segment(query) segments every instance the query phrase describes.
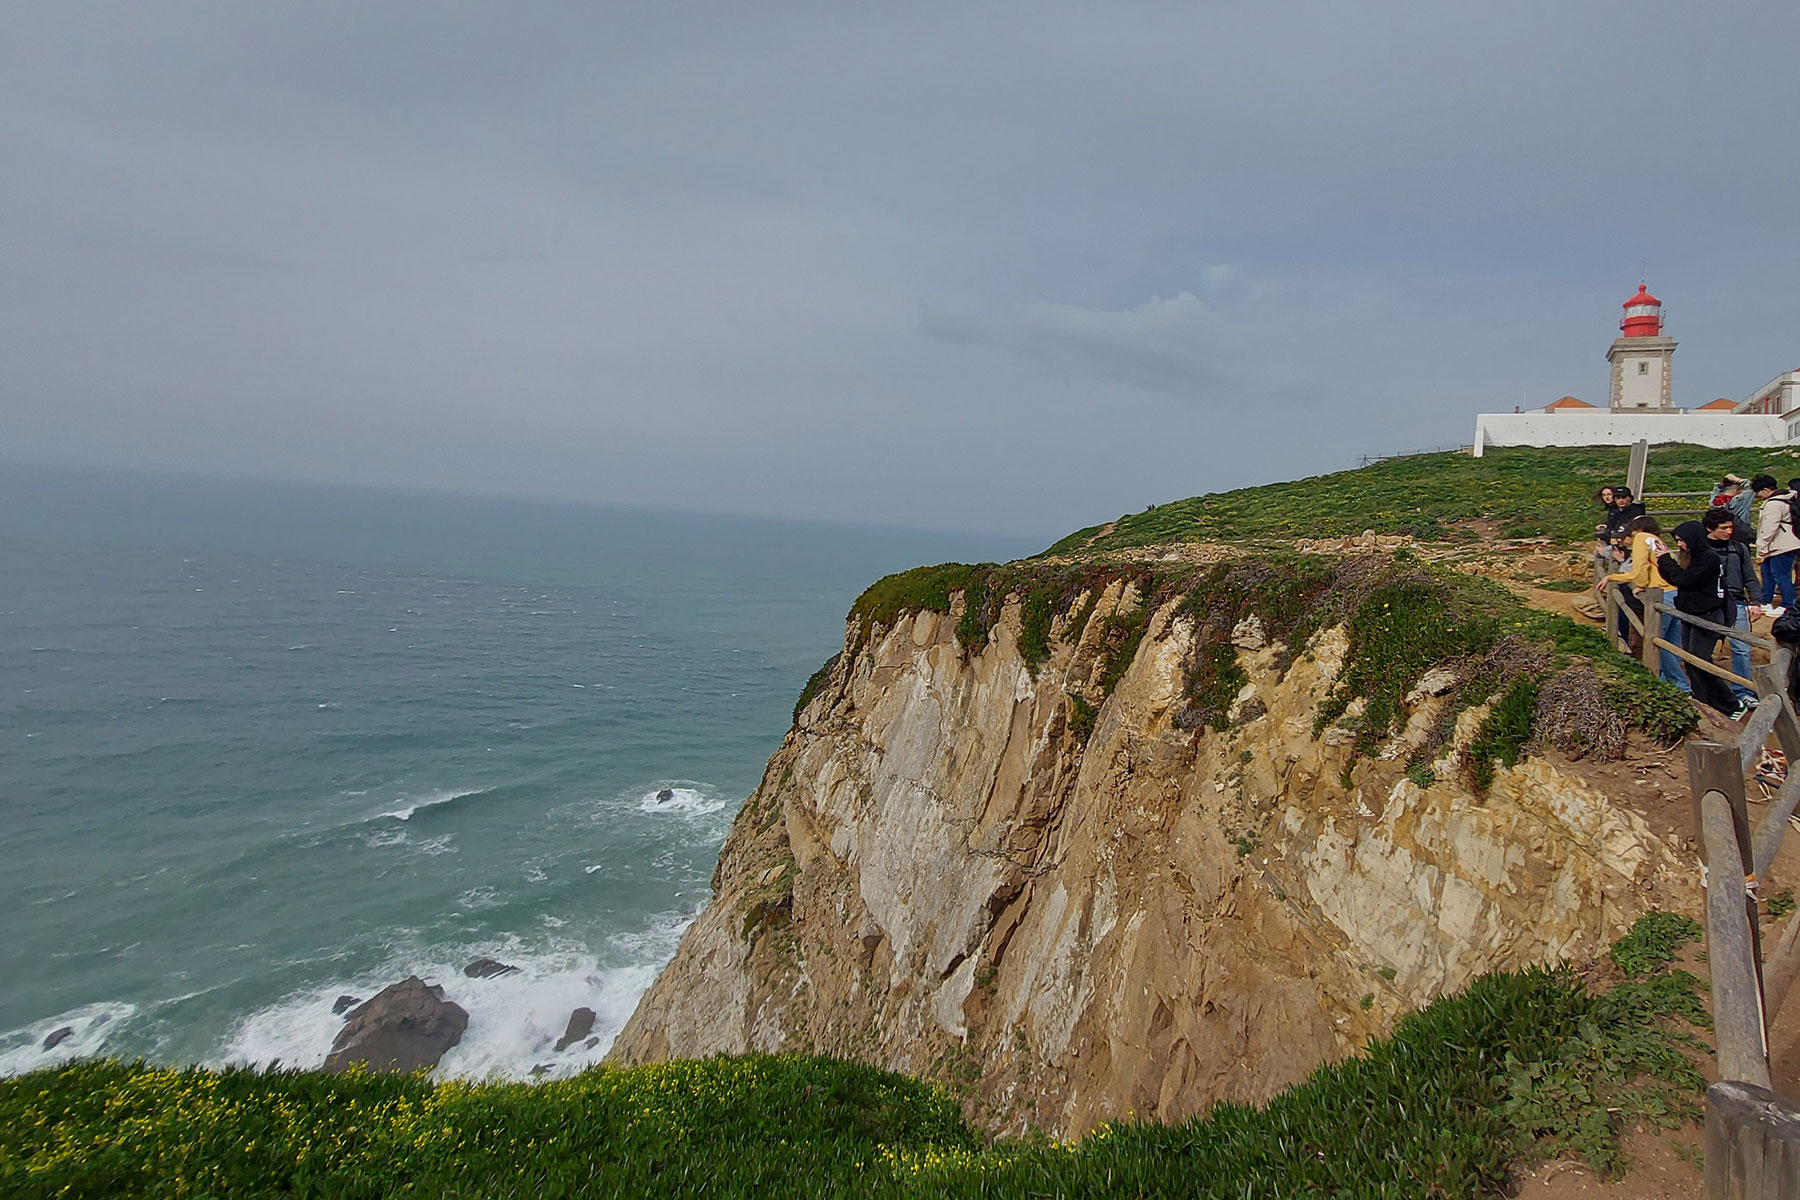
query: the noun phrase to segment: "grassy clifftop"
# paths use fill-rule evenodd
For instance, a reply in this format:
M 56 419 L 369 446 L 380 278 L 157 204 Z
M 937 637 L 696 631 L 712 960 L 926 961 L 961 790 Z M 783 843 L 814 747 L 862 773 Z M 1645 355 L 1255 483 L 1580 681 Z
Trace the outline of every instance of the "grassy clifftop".
M 1626 448 L 1495 448 L 1479 459 L 1453 452 L 1390 459 L 1360 469 L 1194 497 L 1121 517 L 1111 525 L 1080 530 L 1056 543 L 1045 554 L 1100 553 L 1168 543 L 1349 536 L 1371 530 L 1381 535 L 1412 535 L 1424 541 L 1471 540 L 1477 522 L 1490 522 L 1499 536 L 1577 540 L 1590 534 L 1598 513 L 1590 497 L 1604 483 L 1625 483 L 1630 454 Z M 1800 474 L 1800 461 L 1790 451 L 1713 449 L 1677 444 L 1651 448 L 1645 490 L 1675 492 L 1707 490 L 1729 471 L 1749 477 L 1765 470 L 1783 481 Z

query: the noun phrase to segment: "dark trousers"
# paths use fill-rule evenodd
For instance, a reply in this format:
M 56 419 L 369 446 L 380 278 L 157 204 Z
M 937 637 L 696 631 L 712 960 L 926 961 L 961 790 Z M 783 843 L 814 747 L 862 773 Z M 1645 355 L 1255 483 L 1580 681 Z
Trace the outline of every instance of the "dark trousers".
M 1725 681 L 1713 674 L 1690 663 L 1685 663 L 1686 671 L 1694 699 L 1728 716 L 1736 712 L 1739 702 Z M 1702 661 L 1711 662 L 1721 635 L 1684 622 L 1684 649 Z M 1723 616 L 1723 611 L 1708 615 L 1708 619 L 1717 620 Z

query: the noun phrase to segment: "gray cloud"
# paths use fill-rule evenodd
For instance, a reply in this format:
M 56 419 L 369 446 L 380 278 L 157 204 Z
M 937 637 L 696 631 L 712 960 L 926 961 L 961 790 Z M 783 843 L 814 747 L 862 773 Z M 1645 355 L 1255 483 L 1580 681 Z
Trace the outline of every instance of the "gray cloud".
M 13 5 L 0 27 L 0 455 L 573 496 L 1051 533 L 1198 490 L 1337 468 L 1361 452 L 1462 441 L 1476 411 L 1602 391 L 1604 349 L 1642 262 L 1669 306 L 1681 402 L 1741 395 L 1800 360 L 1795 135 L 1800 86 L 1786 63 L 1800 11 L 1773 1 L 1706 10 L 1668 3 L 1290 4 L 1221 11 L 1167 5 L 645 6 L 194 3 Z
M 997 347 L 1055 370 L 1073 370 L 1180 397 L 1222 399 L 1231 393 L 1232 381 L 1215 365 L 1221 349 L 1219 317 L 1191 292 L 1183 291 L 1170 298 L 1155 297 L 1127 310 L 1097 310 L 1039 301 L 1017 305 L 990 321 L 977 316 L 957 316 L 927 308 L 920 324 L 924 332 L 950 342 Z

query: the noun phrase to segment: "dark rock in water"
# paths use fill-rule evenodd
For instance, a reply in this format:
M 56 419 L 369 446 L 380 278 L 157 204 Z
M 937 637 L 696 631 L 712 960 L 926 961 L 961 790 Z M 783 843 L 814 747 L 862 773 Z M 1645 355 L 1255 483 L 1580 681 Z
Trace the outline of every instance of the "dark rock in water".
M 659 803 L 667 803 L 673 800 L 674 796 L 673 789 L 668 788 L 664 788 L 657 793 L 656 798 Z
M 565 1050 L 569 1045 L 587 1038 L 591 1031 L 597 1015 L 592 1009 L 582 1007 L 573 1010 L 564 1034 L 557 1042 L 555 1048 L 559 1052 Z
M 72 1027 L 64 1026 L 53 1031 L 46 1036 L 42 1044 L 42 1050 L 47 1051 L 51 1050 L 73 1035 L 74 1031 Z
M 520 968 L 486 957 L 481 957 L 464 967 L 464 975 L 471 978 L 484 979 L 517 972 Z
M 546 1063 L 541 1063 L 533 1066 L 529 1073 L 534 1078 L 540 1078 L 553 1070 L 553 1065 Z
M 458 1005 L 443 1001 L 441 988 L 430 986 L 414 975 L 388 987 L 350 1012 L 345 1025 L 334 1041 L 324 1069 L 340 1073 L 356 1062 L 376 1071 L 412 1072 L 436 1064 L 445 1052 L 458 1043 L 468 1024 L 468 1013 Z
M 595 1048 L 598 1044 L 600 1039 L 597 1037 L 589 1037 L 583 1044 L 584 1048 L 589 1049 Z
M 360 998 L 349 994 L 343 994 L 338 997 L 334 1003 L 332 1009 L 333 1015 L 343 1015 L 361 1002 Z

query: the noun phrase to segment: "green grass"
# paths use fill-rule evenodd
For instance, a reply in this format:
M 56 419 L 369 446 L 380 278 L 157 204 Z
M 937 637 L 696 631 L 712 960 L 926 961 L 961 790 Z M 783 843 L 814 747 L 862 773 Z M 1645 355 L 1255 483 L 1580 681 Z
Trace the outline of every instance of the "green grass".
M 1526 676 L 1515 680 L 1491 709 L 1467 750 L 1475 787 L 1484 793 L 1493 783 L 1496 762 L 1509 767 L 1516 765 L 1532 735 L 1534 713 L 1540 684 L 1538 678 Z
M 1608 1175 L 1619 1170 L 1619 1133 L 1635 1118 L 1666 1126 L 1695 1115 L 1702 1082 L 1685 1055 L 1687 1022 L 1703 1019 L 1691 975 L 1660 969 L 1599 994 L 1567 970 L 1492 975 L 1407 1017 L 1363 1053 L 1323 1067 L 1261 1108 L 1225 1103 L 1173 1127 L 1131 1120 L 1103 1127 L 1072 1147 L 1033 1137 L 984 1146 L 942 1088 L 865 1066 L 819 1058 L 752 1056 L 595 1071 L 546 1085 L 432 1083 L 421 1077 L 168 1069 L 95 1060 L 0 1081 L 0 1193 L 10 1197 L 810 1197 L 814 1196 L 1087 1197 L 1500 1196 L 1512 1165 L 1559 1153 L 1579 1153 Z
M 1411 534 L 1429 542 L 1467 538 L 1473 521 L 1490 521 L 1501 537 L 1550 537 L 1563 543 L 1589 538 L 1600 513 L 1591 496 L 1602 484 L 1626 482 L 1629 448 L 1493 448 L 1480 459 L 1452 452 L 1388 460 L 1355 470 L 1199 496 L 1121 517 L 1106 535 L 1096 526 L 1067 536 L 1044 553 L 1100 552 L 1173 542 L 1342 537 L 1370 531 L 1386 535 Z M 1789 451 L 1720 450 L 1684 445 L 1652 447 L 1648 460 L 1646 491 L 1685 492 L 1709 490 L 1728 471 L 1749 477 L 1765 470 L 1783 481 L 1800 473 L 1800 464 Z
M 1664 970 L 1683 947 L 1701 938 L 1704 932 L 1699 923 L 1685 916 L 1664 912 L 1654 912 L 1639 920 L 1628 934 L 1614 943 L 1610 953 L 1614 963 L 1628 976 L 1638 978 L 1652 976 Z

